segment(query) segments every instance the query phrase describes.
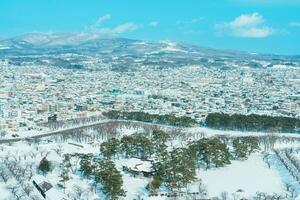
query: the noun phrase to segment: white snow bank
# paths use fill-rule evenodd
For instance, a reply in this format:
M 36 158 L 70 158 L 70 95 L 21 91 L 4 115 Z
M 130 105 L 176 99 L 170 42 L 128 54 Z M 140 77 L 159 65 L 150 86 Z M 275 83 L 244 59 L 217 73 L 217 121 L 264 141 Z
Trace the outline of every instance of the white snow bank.
M 245 161 L 233 161 L 231 165 L 213 170 L 203 171 L 205 170 L 200 170 L 198 174 L 199 176 L 207 187 L 208 192 L 210 196 L 220 196 L 220 193 L 226 191 L 229 195 L 238 191 L 236 190 L 243 189 L 245 197 L 249 197 L 253 196 L 257 192 L 273 193 L 277 193 L 283 190 L 281 180 L 279 175 L 277 171 L 273 169 L 269 169 L 262 159 L 262 155 L 255 154 L 251 156 Z

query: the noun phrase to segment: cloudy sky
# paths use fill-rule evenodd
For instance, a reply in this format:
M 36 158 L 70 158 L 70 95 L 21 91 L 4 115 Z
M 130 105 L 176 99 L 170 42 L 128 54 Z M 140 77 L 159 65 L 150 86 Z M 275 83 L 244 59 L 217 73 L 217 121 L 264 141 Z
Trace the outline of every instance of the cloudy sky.
M 0 0 L 0 38 L 9 37 L 32 32 L 50 33 L 63 32 L 91 32 L 108 36 L 123 37 L 148 40 L 173 40 L 186 42 L 208 47 L 223 49 L 234 49 L 252 52 L 287 54 L 300 54 L 300 0 Z

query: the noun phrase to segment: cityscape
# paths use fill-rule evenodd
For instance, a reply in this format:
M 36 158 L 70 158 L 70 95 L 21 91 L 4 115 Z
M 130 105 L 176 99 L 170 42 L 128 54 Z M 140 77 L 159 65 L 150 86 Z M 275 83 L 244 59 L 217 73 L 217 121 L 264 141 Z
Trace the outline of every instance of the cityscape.
M 300 62 L 296 60 L 285 60 L 275 61 L 269 58 L 259 58 L 243 61 L 230 59 L 225 56 L 220 58 L 206 58 L 201 56 L 205 51 L 194 52 L 196 59 L 193 63 L 183 67 L 180 60 L 176 62 L 177 58 L 185 54 L 185 48 L 181 49 L 179 44 L 163 41 L 164 47 L 146 50 L 142 55 L 135 55 L 135 51 L 124 60 L 122 52 L 113 54 L 104 52 L 99 55 L 58 54 L 53 56 L 43 55 L 36 61 L 32 55 L 20 57 L 9 57 L 1 60 L 1 83 L 5 86 L 0 88 L 1 100 L 0 109 L 2 129 L 12 132 L 31 130 L 39 130 L 39 124 L 47 122 L 49 116 L 56 114 L 58 120 L 62 120 L 98 115 L 107 110 L 141 111 L 153 114 L 169 114 L 177 116 L 187 116 L 197 120 L 202 125 L 207 114 L 221 111 L 225 113 L 251 114 L 255 113 L 261 115 L 282 116 L 299 118 L 300 112 L 300 77 L 299 70 Z M 137 49 L 147 44 L 140 41 L 125 41 Z M 164 63 L 156 63 L 152 61 L 156 59 L 157 54 L 167 54 L 166 59 L 162 59 Z M 113 67 L 124 65 L 129 69 L 123 72 Z M 81 66 L 81 70 L 76 70 L 76 66 L 72 66 L 75 61 L 77 66 Z M 125 42 L 120 39 L 116 45 Z M 168 67 L 172 63 L 174 67 Z
M 300 200 L 300 85 L 299 2 L 295 0 L 254 1 L 227 0 L 147 1 L 129 0 L 112 2 L 93 0 L 88 1 L 30 0 L 2 0 L 0 7 L 0 200 L 253 200 Z

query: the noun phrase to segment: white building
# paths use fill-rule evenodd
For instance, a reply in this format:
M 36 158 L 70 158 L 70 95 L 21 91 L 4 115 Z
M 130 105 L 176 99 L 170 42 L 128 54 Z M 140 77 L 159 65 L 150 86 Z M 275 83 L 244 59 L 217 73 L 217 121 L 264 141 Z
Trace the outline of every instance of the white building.
M 37 175 L 33 177 L 33 181 L 32 181 L 35 187 L 39 192 L 44 199 L 49 200 L 70 200 L 64 194 L 54 188 L 52 184 L 47 181 L 43 176 Z

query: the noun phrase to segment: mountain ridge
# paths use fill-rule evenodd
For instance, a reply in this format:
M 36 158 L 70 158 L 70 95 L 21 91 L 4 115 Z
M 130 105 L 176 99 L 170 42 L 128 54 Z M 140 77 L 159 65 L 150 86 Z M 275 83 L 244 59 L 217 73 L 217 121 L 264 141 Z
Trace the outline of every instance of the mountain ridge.
M 74 46 L 85 45 L 88 43 L 95 43 L 100 41 L 115 40 L 124 40 L 136 42 L 157 43 L 170 45 L 171 44 L 176 44 L 187 45 L 195 48 L 195 47 L 207 50 L 223 51 L 230 52 L 237 52 L 245 54 L 251 54 L 245 51 L 231 50 L 226 50 L 216 49 L 208 47 L 204 47 L 197 45 L 184 42 L 179 42 L 170 40 L 152 41 L 133 39 L 124 38 L 120 37 L 105 37 L 101 35 L 96 33 L 78 32 L 72 32 L 70 33 L 30 33 L 18 36 L 7 38 L 0 38 L 0 46 L 6 46 L 11 48 L 19 46 L 24 48 L 28 47 L 41 48 L 52 48 L 62 46 Z
M 240 60 L 243 59 L 261 59 L 261 58 L 269 60 L 279 59 L 290 60 L 300 60 L 300 56 L 296 55 L 286 55 L 266 54 L 252 53 L 235 50 L 225 50 L 199 46 L 194 44 L 190 44 L 185 42 L 179 42 L 168 40 L 156 41 L 152 41 L 113 37 L 104 37 L 101 35 L 96 33 L 80 32 L 75 32 L 71 33 L 31 33 L 4 39 L 0 40 L 0 56 L 36 55 L 47 54 L 56 54 L 73 53 L 87 55 L 93 55 L 106 52 L 109 53 L 115 53 L 119 55 L 124 55 L 128 54 L 137 56 L 144 55 L 154 55 L 158 56 L 163 54 L 167 54 L 179 57 L 210 57 L 223 59 L 222 57 L 232 58 Z

